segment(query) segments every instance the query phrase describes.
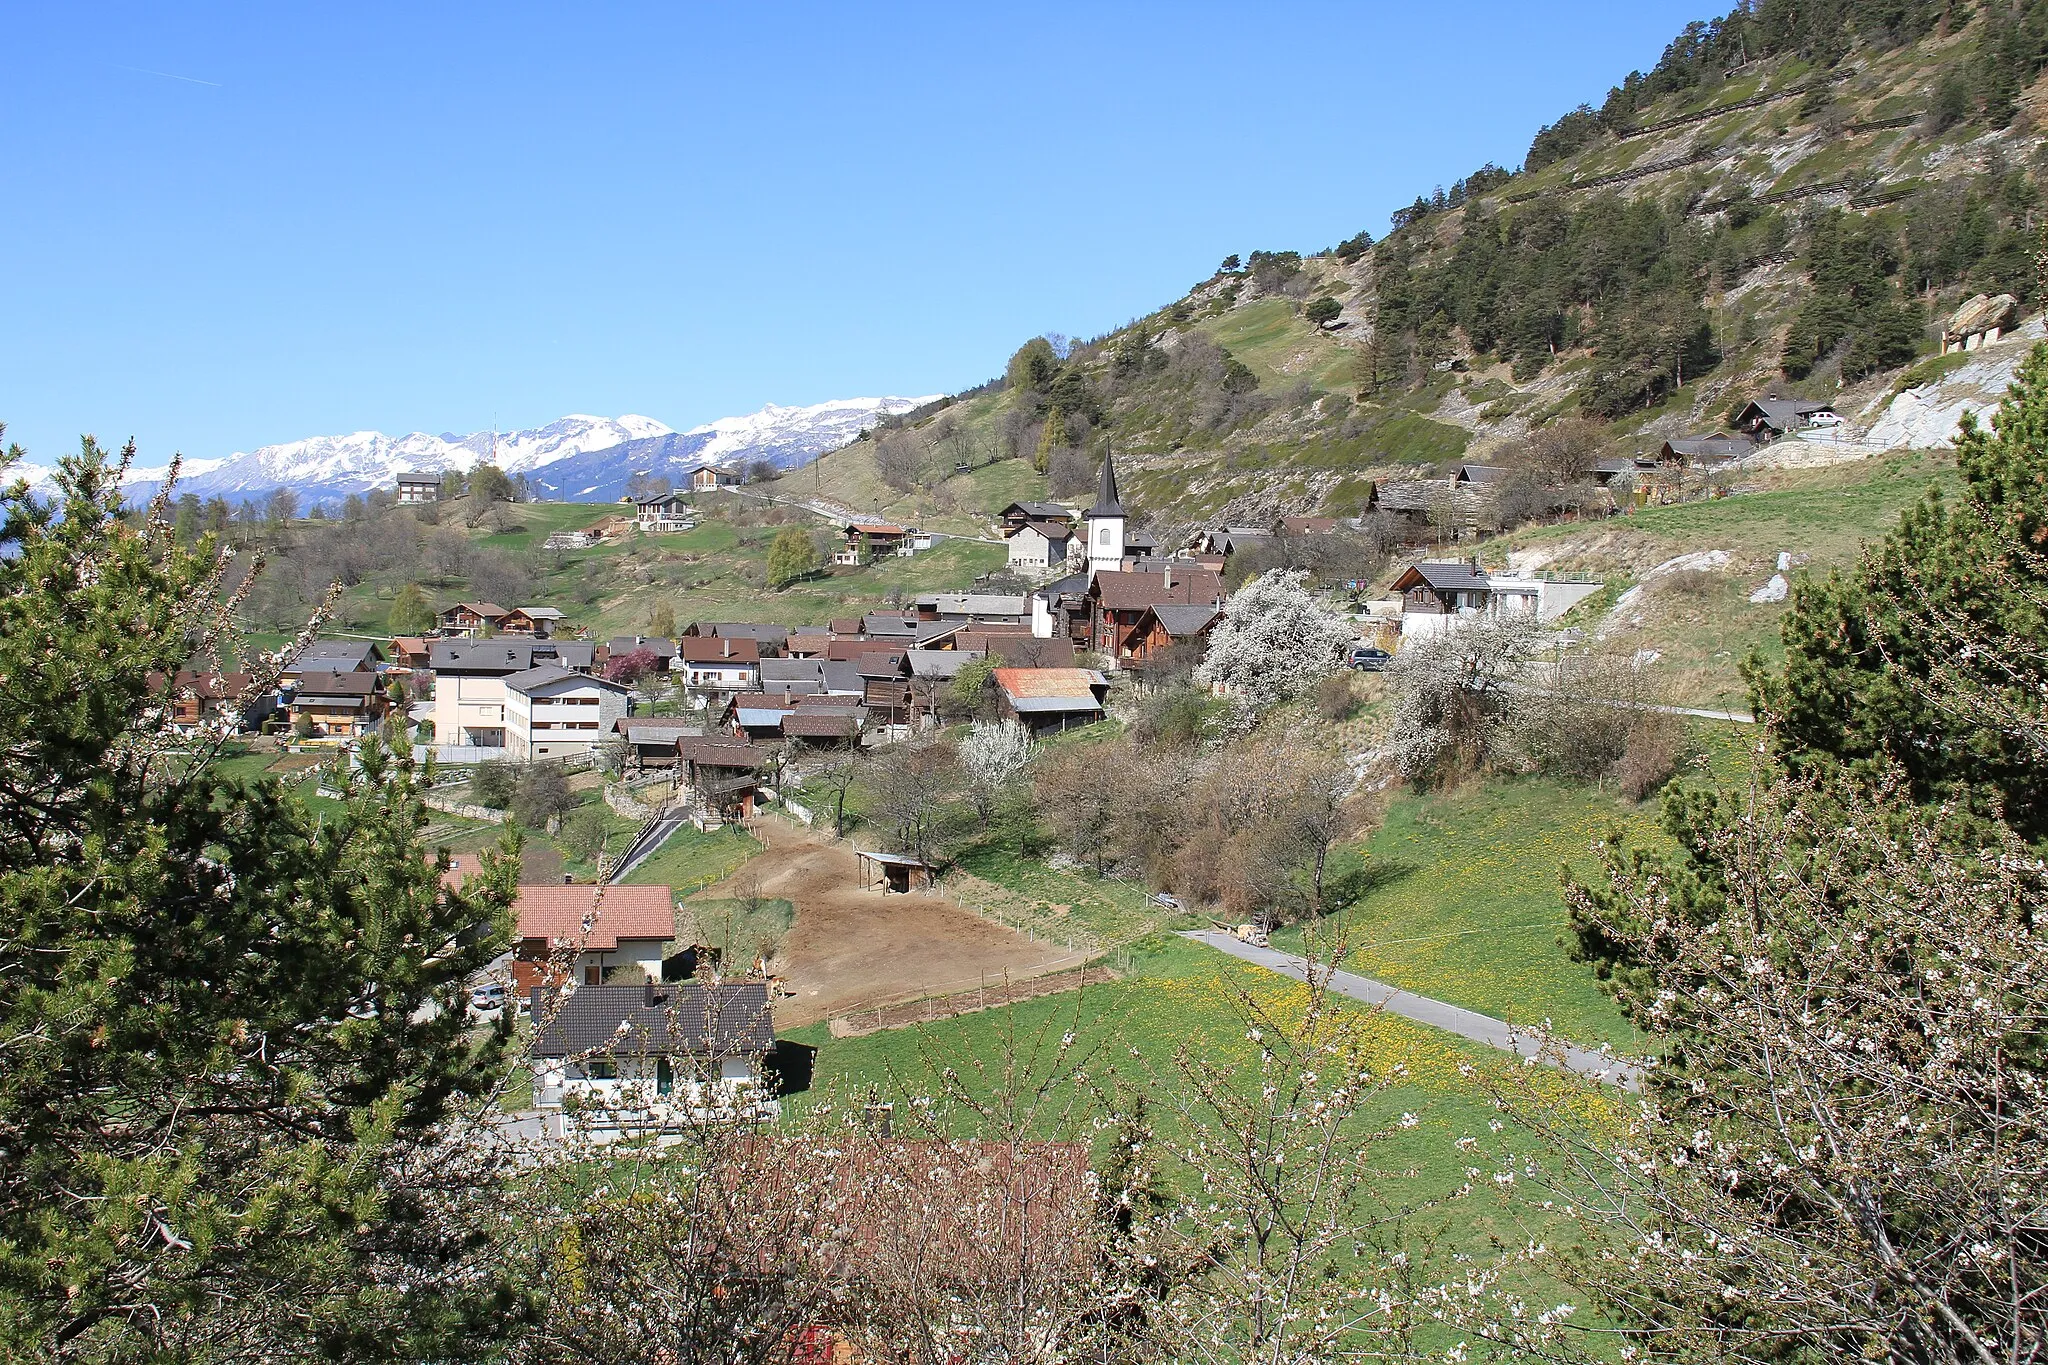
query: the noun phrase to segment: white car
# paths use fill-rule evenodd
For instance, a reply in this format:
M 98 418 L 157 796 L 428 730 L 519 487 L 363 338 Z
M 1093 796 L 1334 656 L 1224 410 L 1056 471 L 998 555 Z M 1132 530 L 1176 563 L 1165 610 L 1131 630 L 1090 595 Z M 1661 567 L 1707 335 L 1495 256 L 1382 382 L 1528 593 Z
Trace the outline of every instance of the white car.
M 1811 415 L 1808 419 L 1809 425 L 1816 427 L 1835 427 L 1840 425 L 1844 422 L 1841 416 L 1832 412 L 1819 412 Z
M 505 1003 L 507 995 L 507 987 L 501 982 L 493 982 L 476 987 L 471 993 L 471 1005 L 473 1009 L 482 1012 L 490 1012 L 500 1009 Z

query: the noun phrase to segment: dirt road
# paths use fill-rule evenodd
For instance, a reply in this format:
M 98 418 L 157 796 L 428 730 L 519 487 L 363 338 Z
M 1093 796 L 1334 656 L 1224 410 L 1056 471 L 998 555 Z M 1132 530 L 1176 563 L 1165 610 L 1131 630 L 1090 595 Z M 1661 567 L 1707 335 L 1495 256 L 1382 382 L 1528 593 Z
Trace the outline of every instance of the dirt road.
M 892 894 L 860 889 L 856 856 L 850 845 L 833 843 L 778 819 L 766 818 L 755 832 L 769 846 L 730 878 L 701 892 L 704 899 L 733 898 L 758 880 L 760 895 L 790 900 L 797 914 L 775 965 L 798 995 L 776 1003 L 776 1027 L 790 1028 L 924 994 L 972 988 L 981 980 L 1019 979 L 1074 966 L 1085 956 L 1054 943 L 1038 942 L 962 908 L 940 894 Z

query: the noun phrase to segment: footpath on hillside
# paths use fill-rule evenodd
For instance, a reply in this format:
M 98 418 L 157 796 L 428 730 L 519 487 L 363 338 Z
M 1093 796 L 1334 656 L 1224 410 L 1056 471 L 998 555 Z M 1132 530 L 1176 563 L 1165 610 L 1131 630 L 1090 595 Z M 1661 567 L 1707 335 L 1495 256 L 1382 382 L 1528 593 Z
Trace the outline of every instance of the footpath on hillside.
M 1553 1040 L 1546 1048 L 1535 1035 L 1503 1021 L 1449 1003 L 1417 995 L 1373 979 L 1315 964 L 1314 968 L 1332 992 L 1385 1010 L 1389 1013 L 1505 1051 L 1551 1064 L 1609 1085 L 1632 1091 L 1640 1089 L 1641 1072 L 1612 1053 Z M 1304 957 L 1269 948 L 1255 947 L 1221 931 L 1184 931 L 1183 936 L 1295 980 L 1307 981 L 1311 965 Z

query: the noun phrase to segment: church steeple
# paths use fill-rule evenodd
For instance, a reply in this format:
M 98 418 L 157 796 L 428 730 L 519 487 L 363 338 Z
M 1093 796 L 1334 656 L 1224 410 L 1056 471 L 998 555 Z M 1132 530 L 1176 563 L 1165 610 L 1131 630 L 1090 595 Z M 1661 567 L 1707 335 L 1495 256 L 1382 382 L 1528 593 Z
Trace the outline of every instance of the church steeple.
M 1123 518 L 1125 514 L 1119 499 L 1112 454 L 1106 448 L 1105 457 L 1100 469 L 1100 479 L 1098 497 L 1095 505 L 1087 513 L 1088 518 L 1109 517 Z
M 1090 573 L 1121 569 L 1125 550 L 1126 515 L 1119 498 L 1112 457 L 1106 448 L 1101 471 L 1097 502 L 1084 514 L 1087 564 Z

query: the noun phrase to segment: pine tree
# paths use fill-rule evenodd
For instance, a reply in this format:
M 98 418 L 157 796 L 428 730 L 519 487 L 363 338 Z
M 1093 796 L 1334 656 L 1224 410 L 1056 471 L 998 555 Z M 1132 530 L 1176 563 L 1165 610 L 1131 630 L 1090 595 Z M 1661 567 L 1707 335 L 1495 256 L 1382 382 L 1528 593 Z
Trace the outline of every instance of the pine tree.
M 56 505 L 0 491 L 0 666 L 11 704 L 0 712 L 0 925 L 0 1353 L 12 1357 L 203 1358 L 228 1344 L 243 1357 L 474 1358 L 477 1333 L 501 1332 L 518 1318 L 477 1231 L 450 1216 L 474 1173 L 433 1134 L 498 1083 L 510 1034 L 469 1026 L 466 982 L 507 944 L 515 862 L 493 856 L 484 874 L 451 891 L 420 836 L 427 815 L 410 766 L 367 741 L 345 799 L 319 819 L 268 779 L 250 784 L 215 767 L 220 741 L 167 740 L 151 679 L 234 643 L 222 561 L 178 546 L 156 504 L 147 520 L 123 519 L 118 478 L 89 439 L 82 455 L 61 462 Z

